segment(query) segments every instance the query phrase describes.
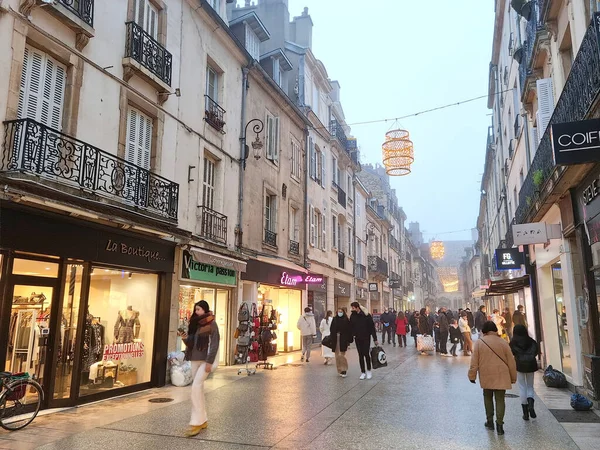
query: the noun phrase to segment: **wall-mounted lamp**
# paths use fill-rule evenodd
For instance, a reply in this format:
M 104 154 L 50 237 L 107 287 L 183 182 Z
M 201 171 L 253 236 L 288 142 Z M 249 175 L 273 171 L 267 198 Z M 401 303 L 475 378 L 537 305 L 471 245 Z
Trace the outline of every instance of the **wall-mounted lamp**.
M 250 150 L 246 140 L 247 138 L 247 129 L 250 124 L 254 123 L 252 130 L 256 135 L 255 139 L 252 141 L 251 145 L 253 149 L 253 155 L 256 160 L 259 160 L 261 157 L 261 151 L 263 147 L 263 143 L 260 139 L 259 134 L 263 131 L 264 127 L 264 123 L 259 119 L 251 119 L 246 125 L 244 130 L 244 134 L 242 138 L 244 149 L 244 156 L 242 160 L 242 167 L 245 171 L 246 164 L 246 160 L 248 159 Z
M 176 97 L 180 97 L 181 95 L 181 93 L 180 88 L 176 88 L 174 92 L 169 93 L 165 93 L 162 95 L 166 96 L 164 97 L 172 95 L 176 95 Z

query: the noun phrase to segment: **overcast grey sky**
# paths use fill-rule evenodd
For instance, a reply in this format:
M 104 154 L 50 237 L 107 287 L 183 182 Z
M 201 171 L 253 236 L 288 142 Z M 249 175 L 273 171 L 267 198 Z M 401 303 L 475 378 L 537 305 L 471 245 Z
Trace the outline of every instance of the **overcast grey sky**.
M 482 0 L 373 0 L 366 2 L 358 0 L 289 0 L 290 17 L 299 16 L 306 5 L 313 20 L 313 52 L 324 63 L 331 79 L 340 81 L 342 103 L 348 123 L 397 117 L 487 94 L 494 14 L 493 2 Z M 391 179 L 409 221 L 419 221 L 429 240 L 437 233 L 475 227 L 479 203 L 480 181 L 483 170 L 487 129 L 490 119 L 486 98 L 468 104 L 401 120 L 401 126 L 409 131 L 414 144 L 415 159 L 412 174 Z M 352 126 L 352 134 L 358 138 L 363 163 L 381 163 L 381 143 L 393 122 Z M 470 232 L 438 235 L 443 240 L 470 239 Z

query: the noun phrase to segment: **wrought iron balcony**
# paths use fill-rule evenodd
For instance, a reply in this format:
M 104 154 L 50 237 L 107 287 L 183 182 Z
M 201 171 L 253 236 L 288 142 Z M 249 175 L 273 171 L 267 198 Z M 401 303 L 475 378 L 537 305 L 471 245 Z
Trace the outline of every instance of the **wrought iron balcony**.
M 517 139 L 519 138 L 521 130 L 521 117 L 518 111 L 517 111 L 515 116 L 514 127 L 514 138 Z
M 224 215 L 204 206 L 200 206 L 199 209 L 201 229 L 200 230 L 200 235 L 209 240 L 219 243 L 226 244 L 227 242 L 227 216 Z
M 67 9 L 74 14 L 91 27 L 93 27 L 94 5 L 94 0 L 58 0 L 58 4 L 59 3 Z
M 401 252 L 401 248 L 400 243 L 393 235 L 389 235 L 389 244 L 392 249 L 399 253 Z
M 600 43 L 598 37 L 600 30 L 600 13 L 595 13 L 582 42 L 563 90 L 557 103 L 549 125 L 542 138 L 534 157 L 532 164 L 519 193 L 519 204 L 515 214 L 516 223 L 526 223 L 535 205 L 544 200 L 546 195 L 544 186 L 549 179 L 554 178 L 557 168 L 554 163 L 550 133 L 550 125 L 557 123 L 563 123 L 583 120 L 587 118 L 595 99 L 600 92 Z
M 277 247 L 277 233 L 273 232 L 269 230 L 265 230 L 264 243 L 265 243 L 273 247 Z
M 377 256 L 368 256 L 368 271 L 369 277 L 378 278 L 384 279 L 388 277 L 388 265 L 386 261 Z
M 179 185 L 150 171 L 72 137 L 30 119 L 21 119 L 4 122 L 5 132 L 0 170 L 6 174 L 12 172 L 19 172 L 33 175 L 102 196 L 108 197 L 177 221 Z
M 339 203 L 341 207 L 346 208 L 346 195 L 345 191 L 343 191 L 341 187 L 338 186 L 338 203 Z
M 348 151 L 348 140 L 344 130 L 342 124 L 335 120 L 330 121 L 330 134 L 337 139 L 344 149 L 344 150 Z
M 146 32 L 141 26 L 134 22 L 126 22 L 127 32 L 125 54 L 125 58 L 131 58 L 136 61 L 169 86 L 171 85 L 172 67 L 172 55 L 159 43 Z
M 367 271 L 366 266 L 365 266 L 361 264 L 356 264 L 356 277 L 357 279 L 366 280 L 367 278 Z
M 339 268 L 344 269 L 345 269 L 345 258 L 346 260 L 345 254 L 344 252 L 338 251 L 338 264 Z
M 204 120 L 210 125 L 218 131 L 224 133 L 224 127 L 225 123 L 224 119 L 224 115 L 226 111 L 215 101 L 207 95 L 205 95 L 205 116 Z
M 290 240 L 289 245 L 289 252 L 290 254 L 299 255 L 299 243 L 292 240 Z

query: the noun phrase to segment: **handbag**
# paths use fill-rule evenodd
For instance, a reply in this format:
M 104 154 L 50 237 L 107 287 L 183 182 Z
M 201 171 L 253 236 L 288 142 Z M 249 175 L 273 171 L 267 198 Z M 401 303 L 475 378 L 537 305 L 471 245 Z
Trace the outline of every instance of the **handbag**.
M 277 338 L 277 336 L 275 332 L 270 333 L 272 334 L 272 340 L 276 340 Z
M 335 343 L 332 335 L 330 334 L 322 339 L 322 345 L 328 348 L 333 349 L 335 345 Z
M 408 322 L 405 326 L 405 332 L 408 333 L 410 332 L 410 328 Z
M 245 335 L 238 337 L 238 346 L 242 347 L 247 346 L 250 344 L 250 336 L 246 335 Z
M 417 335 L 417 350 L 421 352 L 423 352 L 434 351 L 435 347 L 435 344 L 433 336 L 427 335 Z
M 377 346 L 371 349 L 371 360 L 373 369 L 376 369 L 387 366 L 387 358 L 385 353 L 382 347 Z
M 248 323 L 249 322 L 240 322 L 237 328 L 238 328 L 240 332 L 245 332 L 247 331 L 249 326 Z
M 245 322 L 249 320 L 250 318 L 250 312 L 248 306 L 248 305 L 245 301 L 240 307 L 239 311 L 238 312 L 238 321 L 241 322 Z

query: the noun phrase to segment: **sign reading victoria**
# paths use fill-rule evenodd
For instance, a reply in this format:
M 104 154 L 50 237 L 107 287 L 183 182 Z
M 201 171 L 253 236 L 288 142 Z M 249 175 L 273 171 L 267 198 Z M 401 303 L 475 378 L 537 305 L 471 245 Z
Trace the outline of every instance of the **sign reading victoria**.
M 182 278 L 196 281 L 200 281 L 224 284 L 229 285 L 236 285 L 236 270 L 216 266 L 196 261 L 190 252 L 183 251 Z

